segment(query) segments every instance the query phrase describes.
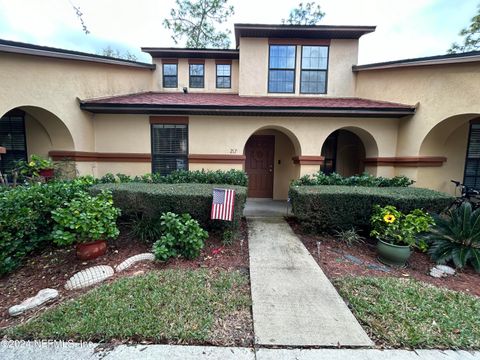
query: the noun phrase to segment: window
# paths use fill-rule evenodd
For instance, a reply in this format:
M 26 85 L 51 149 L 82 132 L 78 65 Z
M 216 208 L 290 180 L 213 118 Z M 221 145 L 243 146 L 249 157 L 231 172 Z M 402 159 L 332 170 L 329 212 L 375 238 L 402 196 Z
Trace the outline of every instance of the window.
M 152 124 L 151 132 L 152 134 L 152 172 L 167 175 L 175 170 L 187 170 L 188 166 L 188 125 L 168 124 Z
M 301 76 L 300 89 L 300 93 L 321 94 L 326 93 L 328 58 L 328 46 L 302 46 L 302 53 Z
M 229 64 L 216 64 L 216 87 L 219 88 L 231 88 L 231 65 Z
M 177 88 L 178 86 L 178 65 L 176 64 L 163 64 L 163 87 L 166 88 Z
M 190 64 L 189 67 L 189 86 L 192 88 L 203 88 L 204 86 L 204 64 Z
M 466 160 L 465 164 L 464 179 L 464 184 L 468 186 L 473 188 L 480 189 L 480 123 L 471 123 Z
M 273 93 L 294 93 L 295 89 L 295 74 L 296 52 L 296 46 L 290 45 L 270 45 L 269 54 L 269 69 L 268 92 Z
M 21 111 L 16 110 L 6 113 L 0 120 L 0 146 L 5 147 L 8 153 L 1 155 L 0 164 L 0 171 L 4 174 L 10 175 L 8 174 L 14 167 L 16 161 L 27 159 L 26 139 L 25 132 L 25 121 L 24 123 L 25 114 Z

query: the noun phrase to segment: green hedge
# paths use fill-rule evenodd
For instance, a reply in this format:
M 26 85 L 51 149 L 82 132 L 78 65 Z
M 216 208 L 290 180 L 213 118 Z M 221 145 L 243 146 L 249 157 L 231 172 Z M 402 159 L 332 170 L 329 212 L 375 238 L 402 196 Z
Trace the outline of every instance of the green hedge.
M 334 173 L 327 175 L 320 171 L 310 175 L 305 175 L 292 182 L 291 186 L 303 186 L 326 185 L 362 186 L 367 187 L 407 187 L 413 184 L 414 181 L 405 176 L 398 176 L 391 178 L 381 177 L 377 177 L 367 173 L 348 177 L 344 177 L 340 174 Z
M 451 195 L 427 189 L 408 187 L 391 187 L 387 188 L 373 187 L 329 186 L 291 186 L 289 193 L 293 212 L 306 232 L 322 233 L 340 229 L 345 230 L 353 228 L 363 229 L 368 227 L 373 205 L 377 204 L 381 206 L 390 205 L 396 206 L 398 210 L 408 212 L 416 208 L 420 208 L 432 213 L 438 213 L 447 207 L 454 199 Z
M 198 170 L 194 171 L 178 170 L 174 171 L 168 175 L 163 176 L 157 173 L 151 173 L 140 176 L 133 177 L 119 173 L 116 175 L 109 173 L 96 180 L 97 183 L 123 183 L 136 182 L 151 183 L 170 184 L 189 183 L 212 184 L 223 184 L 243 186 L 247 186 L 248 182 L 248 177 L 244 171 L 231 169 L 227 171 L 218 170 L 216 171 L 212 171 Z
M 160 217 L 163 212 L 171 212 L 179 214 L 188 213 L 204 227 L 210 230 L 220 229 L 227 229 L 237 230 L 240 225 L 240 220 L 242 216 L 247 194 L 247 188 L 242 186 L 203 184 L 151 184 L 130 182 L 132 183 L 99 184 L 92 187 L 90 191 L 95 194 L 103 190 L 111 190 L 113 195 L 114 205 L 122 210 L 122 215 L 133 218 L 140 216 L 151 218 L 155 218 Z M 212 201 L 212 192 L 214 187 L 235 189 L 234 221 L 230 222 L 215 220 L 210 220 Z

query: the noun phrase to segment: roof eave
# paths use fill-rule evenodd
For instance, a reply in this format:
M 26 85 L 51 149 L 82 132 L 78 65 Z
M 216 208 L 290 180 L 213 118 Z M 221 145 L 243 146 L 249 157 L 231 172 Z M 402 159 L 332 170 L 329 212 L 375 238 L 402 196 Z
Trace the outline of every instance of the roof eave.
M 415 114 L 415 108 L 329 108 L 307 107 L 302 108 L 294 107 L 290 108 L 286 107 L 267 107 L 245 106 L 199 106 L 177 105 L 125 104 L 97 103 L 89 103 L 81 102 L 80 109 L 94 113 L 129 114 L 151 114 L 204 115 L 214 115 L 247 116 L 251 115 L 266 116 L 325 117 L 325 116 L 338 117 L 377 117 L 398 118 Z
M 28 55 L 37 56 L 60 59 L 82 61 L 102 63 L 112 65 L 126 66 L 153 70 L 156 68 L 155 64 L 151 64 L 118 59 L 107 57 L 96 56 L 74 52 L 59 52 L 51 50 L 47 48 L 43 49 L 33 48 L 22 46 L 9 45 L 0 43 L 0 52 Z
M 177 48 L 164 48 L 142 47 L 141 50 L 149 54 L 154 58 L 194 58 L 217 59 L 239 59 L 239 51 L 235 49 L 199 49 Z

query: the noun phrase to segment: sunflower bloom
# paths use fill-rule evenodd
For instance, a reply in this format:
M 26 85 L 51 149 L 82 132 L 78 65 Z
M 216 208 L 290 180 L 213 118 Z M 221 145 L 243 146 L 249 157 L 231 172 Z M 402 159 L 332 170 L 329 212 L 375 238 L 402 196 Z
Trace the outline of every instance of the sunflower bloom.
M 388 214 L 383 217 L 385 218 L 383 218 L 386 223 L 393 223 L 395 220 L 396 219 L 394 215 L 390 214 Z

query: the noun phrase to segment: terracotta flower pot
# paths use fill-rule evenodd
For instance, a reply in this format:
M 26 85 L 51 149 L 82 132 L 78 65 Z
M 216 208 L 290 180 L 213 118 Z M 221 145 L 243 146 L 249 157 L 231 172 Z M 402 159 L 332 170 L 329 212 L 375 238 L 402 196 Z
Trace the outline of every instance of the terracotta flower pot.
M 53 178 L 54 176 L 54 169 L 52 168 L 50 169 L 43 169 L 39 170 L 39 175 L 45 178 L 47 181 Z
M 406 263 L 409 258 L 411 254 L 411 250 L 410 246 L 406 245 L 396 245 L 392 244 L 379 240 L 377 244 L 377 248 L 378 258 L 381 262 L 387 265 L 395 267 L 405 267 Z
M 90 260 L 96 258 L 105 254 L 106 253 L 107 245 L 105 240 L 100 240 L 92 242 L 86 243 L 81 243 L 77 244 L 76 249 L 76 253 L 78 258 L 82 260 Z

